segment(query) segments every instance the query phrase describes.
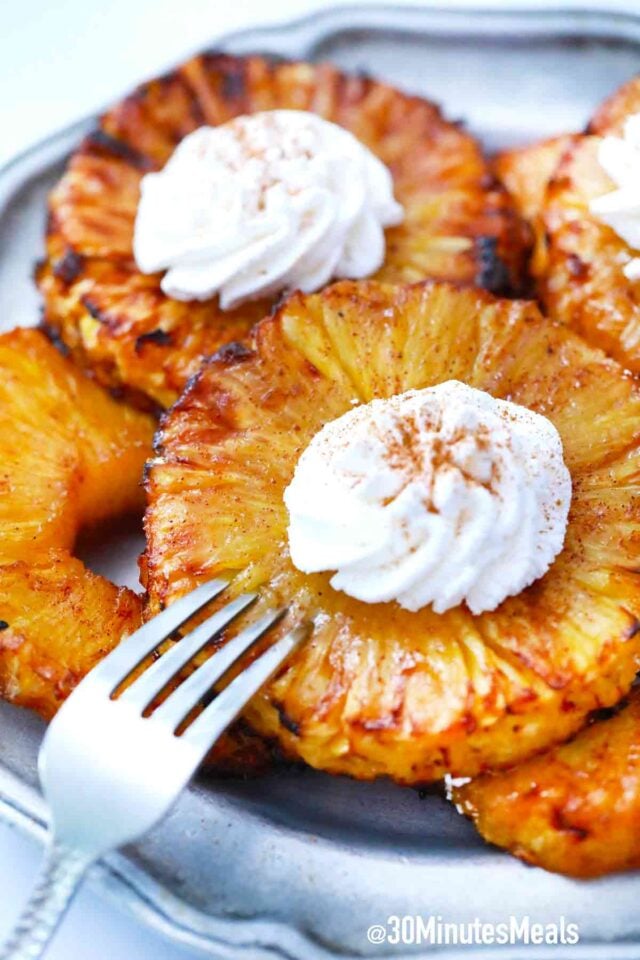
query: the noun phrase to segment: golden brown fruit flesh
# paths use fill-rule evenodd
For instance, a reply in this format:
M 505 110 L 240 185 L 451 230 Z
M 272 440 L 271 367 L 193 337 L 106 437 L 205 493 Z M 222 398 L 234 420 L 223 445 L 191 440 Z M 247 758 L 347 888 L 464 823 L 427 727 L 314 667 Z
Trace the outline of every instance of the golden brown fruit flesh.
M 261 586 L 261 599 L 251 613 L 255 617 L 272 605 L 291 604 L 292 618 L 317 617 L 314 636 L 248 708 L 246 718 L 263 735 L 278 738 L 286 753 L 328 771 L 368 778 L 385 774 L 408 784 L 440 778 L 445 771 L 469 775 L 510 764 L 571 735 L 594 708 L 615 704 L 629 688 L 638 666 L 640 594 L 636 560 L 640 535 L 640 393 L 619 367 L 566 330 L 542 319 L 535 305 L 495 299 L 481 291 L 460 291 L 444 283 L 398 287 L 344 282 L 314 296 L 294 295 L 274 316 L 258 324 L 253 351 L 240 347 L 210 361 L 163 422 L 147 484 L 147 576 L 152 612 L 201 581 L 228 569 L 245 570 L 235 589 Z M 565 550 L 544 578 L 494 611 L 474 618 L 464 606 L 438 616 L 429 607 L 412 614 L 393 604 L 364 604 L 332 589 L 329 574 L 304 575 L 291 566 L 283 494 L 301 452 L 321 426 L 362 402 L 436 384 L 451 377 L 549 416 L 561 434 L 574 491 Z
M 562 157 L 566 152 L 573 139 L 572 135 L 563 135 L 533 144 L 533 145 L 501 153 L 496 157 L 495 168 L 497 175 L 508 191 L 519 213 L 529 224 L 532 231 L 533 243 L 529 269 L 533 278 L 541 277 L 547 265 L 547 240 L 542 215 L 548 185 Z
M 464 813 L 470 816 L 481 833 L 488 841 L 503 847 L 528 862 L 552 871 L 579 877 L 591 877 L 640 866 L 640 691 L 634 688 L 627 704 L 612 718 L 597 722 L 580 733 L 570 742 L 557 747 L 507 772 L 482 777 L 454 791 L 454 799 Z
M 58 353 L 41 332 L 30 330 L 19 330 L 0 336 L 0 694 L 9 701 L 33 708 L 46 717 L 52 715 L 80 678 L 123 637 L 140 625 L 141 601 L 134 593 L 90 572 L 72 553 L 76 537 L 82 529 L 115 516 L 142 509 L 141 475 L 150 448 L 153 430 L 152 418 L 117 403 Z
M 537 283 L 538 294 L 549 315 L 577 331 L 593 344 L 600 347 L 634 373 L 640 373 L 640 284 L 624 276 L 623 267 L 635 253 L 615 232 L 590 212 L 589 202 L 615 188 L 598 161 L 598 149 L 603 135 L 621 133 L 626 117 L 640 111 L 640 80 L 639 76 L 623 86 L 599 109 L 589 127 L 589 134 L 562 138 L 504 154 L 499 158 L 497 169 L 522 214 L 531 221 L 536 240 L 531 269 Z
M 218 125 L 237 115 L 281 107 L 313 111 L 351 131 L 391 168 L 396 196 L 405 208 L 405 223 L 387 232 L 387 254 L 379 276 L 388 281 L 411 281 L 432 277 L 504 291 L 520 287 L 528 235 L 502 187 L 492 178 L 475 140 L 458 126 L 445 121 L 435 105 L 368 78 L 346 76 L 327 64 L 275 63 L 260 57 L 236 58 L 216 53 L 194 58 L 169 75 L 147 83 L 104 115 L 98 128 L 74 153 L 62 179 L 51 195 L 46 259 L 37 276 L 44 299 L 46 323 L 64 340 L 77 360 L 91 369 L 102 384 L 127 388 L 132 395 L 166 406 L 173 402 L 189 377 L 198 369 L 201 359 L 228 342 L 241 338 L 272 306 L 264 301 L 222 313 L 215 298 L 203 303 L 184 303 L 167 298 L 160 289 L 160 276 L 142 276 L 132 260 L 132 238 L 141 178 L 145 172 L 162 167 L 179 141 L 201 124 Z
M 572 139 L 571 135 L 564 135 L 535 143 L 535 144 L 500 153 L 495 160 L 496 173 L 511 195 L 519 212 L 526 220 L 534 222 L 541 211 L 549 182 Z

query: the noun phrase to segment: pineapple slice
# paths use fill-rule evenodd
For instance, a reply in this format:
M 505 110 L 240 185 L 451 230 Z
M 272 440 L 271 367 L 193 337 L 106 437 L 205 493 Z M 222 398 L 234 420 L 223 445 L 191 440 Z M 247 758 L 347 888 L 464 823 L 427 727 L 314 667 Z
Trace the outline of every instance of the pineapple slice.
M 498 160 L 497 170 L 513 196 L 521 213 L 532 222 L 536 246 L 530 270 L 537 280 L 538 294 L 549 315 L 577 331 L 593 344 L 600 347 L 634 373 L 640 373 L 640 306 L 637 283 L 626 278 L 622 270 L 632 251 L 616 233 L 590 212 L 589 205 L 592 200 L 614 188 L 598 161 L 598 149 L 602 135 L 621 133 L 626 117 L 640 111 L 640 77 L 636 77 L 616 92 L 598 111 L 589 126 L 587 135 L 560 138 L 525 149 L 504 154 Z
M 216 298 L 203 303 L 183 303 L 166 298 L 159 286 L 160 276 L 141 276 L 132 259 L 132 238 L 141 178 L 146 171 L 161 168 L 180 139 L 202 124 L 220 124 L 237 115 L 276 108 L 311 110 L 349 129 L 391 168 L 396 196 L 407 212 L 404 224 L 387 232 L 387 256 L 379 276 L 386 281 L 413 281 L 433 276 L 502 291 L 519 288 L 528 236 L 502 187 L 491 176 L 474 139 L 456 125 L 445 121 L 436 106 L 365 77 L 347 77 L 326 64 L 276 63 L 260 57 L 240 58 L 208 53 L 188 62 L 173 73 L 144 85 L 102 117 L 99 129 L 79 146 L 51 197 L 46 259 L 38 271 L 38 283 L 44 298 L 46 323 L 66 342 L 76 360 L 91 369 L 102 384 L 124 388 L 139 400 L 146 398 L 164 407 L 173 402 L 202 359 L 226 343 L 239 339 L 271 308 L 271 303 L 250 304 L 226 313 L 220 310 Z
M 254 348 L 228 347 L 210 360 L 163 422 L 148 479 L 146 576 L 152 613 L 199 582 L 229 570 L 242 570 L 234 590 L 260 588 L 261 597 L 249 616 L 256 617 L 274 605 L 288 604 L 292 613 L 280 629 L 301 618 L 316 618 L 313 637 L 248 708 L 245 717 L 260 734 L 278 740 L 286 753 L 324 770 L 367 778 L 385 774 L 411 784 L 507 766 L 579 730 L 591 710 L 616 703 L 628 691 L 640 662 L 640 586 L 637 575 L 637 552 L 640 535 L 640 393 L 620 368 L 573 334 L 542 319 L 534 304 L 498 300 L 485 293 L 432 282 L 404 287 L 343 282 L 313 296 L 293 295 L 276 314 L 257 325 Z M 393 604 L 364 604 L 330 588 L 330 574 L 303 575 L 290 564 L 283 493 L 301 453 L 322 425 L 362 402 L 436 384 L 452 377 L 545 414 L 559 429 L 575 487 L 565 549 L 544 579 L 490 613 L 474 617 L 462 606 L 438 617 L 429 607 L 412 614 Z
M 529 272 L 534 279 L 543 276 L 547 263 L 547 240 L 542 215 L 548 185 L 563 156 L 574 139 L 571 135 L 563 135 L 533 144 L 533 145 L 501 153 L 495 159 L 496 174 L 507 189 L 512 198 L 519 213 L 531 225 L 533 236 L 533 244 L 529 267 Z
M 496 173 L 511 195 L 519 212 L 526 220 L 534 223 L 541 212 L 548 184 L 565 152 L 573 139 L 570 135 L 564 135 L 498 154 L 494 162 Z
M 0 337 L 0 695 L 49 717 L 78 681 L 120 638 L 138 627 L 141 615 L 141 601 L 134 593 L 90 572 L 71 552 L 80 529 L 142 507 L 141 474 L 154 431 L 151 418 L 117 403 L 78 371 L 36 330 L 17 330 Z
M 518 857 L 549 870 L 578 877 L 591 877 L 640 866 L 640 839 L 638 829 L 640 818 L 640 690 L 634 688 L 628 703 L 613 717 L 595 723 L 583 731 L 572 741 L 555 748 L 511 770 L 498 774 L 488 774 L 454 790 L 453 798 L 462 812 L 469 814 L 486 840 L 508 849 Z

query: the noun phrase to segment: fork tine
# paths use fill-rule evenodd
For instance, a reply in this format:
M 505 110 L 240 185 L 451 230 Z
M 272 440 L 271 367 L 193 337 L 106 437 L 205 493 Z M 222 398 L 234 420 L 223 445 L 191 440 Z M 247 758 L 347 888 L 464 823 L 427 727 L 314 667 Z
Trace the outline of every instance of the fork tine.
M 229 585 L 230 580 L 219 578 L 200 585 L 188 594 L 180 598 L 124 640 L 91 671 L 87 678 L 92 684 L 98 681 L 108 684 L 110 694 L 148 654 L 218 595 Z
M 307 623 L 296 627 L 267 650 L 225 688 L 194 721 L 182 735 L 181 739 L 186 740 L 197 752 L 203 758 L 212 745 L 254 695 L 291 653 L 310 633 L 311 624 Z M 208 664 L 204 664 L 201 670 L 205 670 Z
M 196 670 L 153 711 L 153 719 L 168 724 L 174 731 L 190 712 L 211 689 L 214 685 L 241 656 L 251 646 L 286 613 L 286 608 L 269 613 L 243 631 L 227 643 Z
M 182 639 L 152 664 L 129 686 L 121 694 L 118 699 L 128 702 L 142 712 L 186 664 L 211 640 L 217 635 L 257 598 L 257 593 L 242 594 L 219 610 Z

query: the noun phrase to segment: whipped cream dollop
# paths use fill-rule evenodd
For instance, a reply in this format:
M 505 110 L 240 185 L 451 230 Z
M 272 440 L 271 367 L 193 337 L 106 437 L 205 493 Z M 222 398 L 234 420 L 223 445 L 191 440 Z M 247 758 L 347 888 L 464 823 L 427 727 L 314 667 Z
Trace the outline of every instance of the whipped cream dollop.
M 640 251 L 640 112 L 628 117 L 624 125 L 622 137 L 614 136 L 603 136 L 598 149 L 598 161 L 607 174 L 616 185 L 616 189 L 591 201 L 590 206 L 591 212 L 613 229 L 626 244 L 634 250 Z M 623 268 L 624 275 L 631 280 L 640 280 L 640 256 L 630 258 Z
M 334 278 L 363 278 L 372 275 L 383 263 L 385 252 L 384 228 L 401 223 L 404 210 L 394 199 L 392 178 L 386 166 L 350 132 L 307 111 L 278 110 L 238 117 L 218 127 L 201 127 L 182 140 L 161 172 L 147 174 L 142 180 L 134 234 L 134 257 L 142 273 L 166 272 L 160 284 L 167 295 L 180 300 L 205 300 L 217 294 L 223 309 L 230 309 L 244 301 L 290 289 L 315 292 Z
M 453 380 L 359 406 L 321 428 L 301 455 L 284 497 L 290 520 L 288 535 L 293 564 L 303 572 L 335 571 L 331 586 L 365 602 L 395 601 L 412 612 L 430 604 L 440 614 L 464 601 L 474 614 L 494 609 L 507 597 L 518 593 L 546 572 L 563 546 L 571 497 L 571 477 L 563 459 L 562 439 L 546 417 Z

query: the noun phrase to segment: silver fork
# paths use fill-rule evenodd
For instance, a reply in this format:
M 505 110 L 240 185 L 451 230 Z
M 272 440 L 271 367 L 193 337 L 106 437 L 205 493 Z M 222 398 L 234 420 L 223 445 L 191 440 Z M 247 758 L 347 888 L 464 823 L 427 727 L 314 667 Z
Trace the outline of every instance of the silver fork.
M 311 625 L 299 625 L 275 643 L 232 681 L 183 731 L 176 731 L 240 656 L 286 614 L 286 609 L 272 611 L 241 632 L 196 669 L 146 717 L 145 712 L 165 687 L 203 648 L 256 599 L 257 593 L 243 594 L 220 609 L 153 662 L 120 695 L 113 695 L 137 666 L 177 630 L 230 584 L 225 578 L 205 583 L 181 598 L 122 642 L 82 680 L 51 722 L 38 755 L 40 779 L 51 813 L 50 841 L 42 873 L 12 937 L 0 953 L 0 960 L 35 960 L 42 955 L 90 865 L 107 852 L 137 838 L 154 826 L 169 810 L 215 741 L 252 697 L 308 633 Z

